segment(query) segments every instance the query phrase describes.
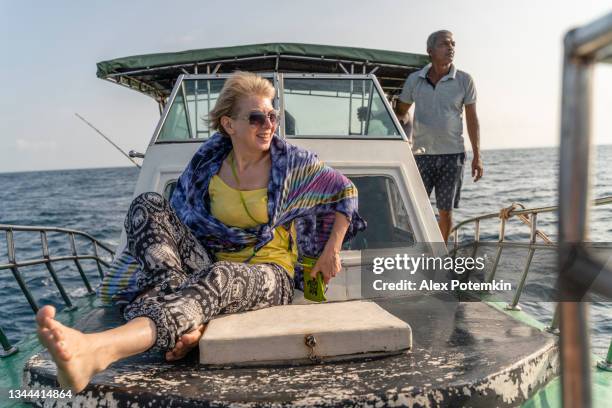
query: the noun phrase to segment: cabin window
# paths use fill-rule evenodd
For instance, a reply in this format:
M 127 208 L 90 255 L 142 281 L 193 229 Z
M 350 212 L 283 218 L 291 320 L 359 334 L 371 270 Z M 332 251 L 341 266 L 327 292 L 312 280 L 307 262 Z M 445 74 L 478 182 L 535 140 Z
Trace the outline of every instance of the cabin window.
M 214 106 L 225 81 L 222 77 L 215 79 L 202 79 L 184 80 L 181 85 L 171 106 L 159 134 L 158 141 L 183 141 L 193 139 L 207 139 L 214 131 L 208 127 L 207 115 Z
M 358 189 L 359 195 L 359 212 L 362 218 L 369 224 L 366 230 L 357 234 L 345 248 L 358 250 L 367 249 L 375 249 L 412 246 L 416 241 L 410 222 L 408 213 L 395 181 L 389 176 L 374 175 L 370 176 L 348 176 Z
M 315 78 L 285 78 L 284 83 L 284 106 L 285 134 L 289 137 L 347 137 L 358 136 L 370 138 L 386 138 L 401 139 L 400 134 L 376 87 L 371 79 L 359 79 L 337 78 L 333 79 Z
M 375 249 L 411 246 L 415 244 L 415 239 L 407 211 L 396 184 L 392 178 L 387 176 L 371 175 L 373 176 L 348 176 L 358 189 L 359 195 L 359 213 L 368 223 L 368 227 L 365 231 L 361 232 L 345 245 L 344 249 L 360 250 L 365 249 Z M 167 183 L 162 195 L 169 200 L 176 186 L 176 179 Z
M 208 139 L 216 131 L 208 127 L 208 114 L 214 107 L 225 82 L 225 78 L 215 78 L 213 79 L 187 79 L 182 82 L 173 101 L 166 118 L 163 124 L 157 139 L 158 142 L 177 141 L 202 140 Z M 267 79 L 272 83 L 272 78 Z
M 378 90 L 372 78 L 296 78 L 288 77 L 283 80 L 283 115 L 285 135 L 290 138 L 358 138 L 381 139 L 402 139 L 401 135 L 393 119 L 393 114 L 385 103 L 384 96 Z M 184 79 L 175 90 L 175 96 L 162 123 L 156 142 L 200 141 L 208 139 L 215 131 L 208 126 L 208 113 L 213 109 L 226 78 L 216 78 Z M 278 107 L 279 100 L 275 99 L 274 105 Z M 266 78 L 273 82 L 272 76 Z

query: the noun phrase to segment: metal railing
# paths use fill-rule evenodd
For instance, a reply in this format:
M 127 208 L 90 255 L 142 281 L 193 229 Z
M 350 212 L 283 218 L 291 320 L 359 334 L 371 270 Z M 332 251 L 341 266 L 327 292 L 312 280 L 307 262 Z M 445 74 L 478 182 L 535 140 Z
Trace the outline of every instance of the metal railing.
M 558 206 L 552 206 L 532 208 L 525 208 L 520 204 L 515 203 L 511 206 L 496 213 L 490 213 L 464 220 L 453 227 L 450 234 L 453 238 L 453 245 L 452 254 L 456 254 L 459 249 L 472 246 L 474 256 L 479 246 L 485 243 L 480 240 L 481 223 L 485 220 L 499 219 L 498 239 L 496 244 L 497 248 L 489 274 L 485 278 L 485 282 L 489 283 L 493 281 L 501 258 L 504 247 L 523 247 L 528 249 L 526 260 L 513 300 L 507 306 L 507 310 L 520 310 L 519 302 L 525 285 L 536 250 L 557 248 L 557 244 L 546 234 L 538 228 L 538 214 L 558 211 Z M 507 223 L 512 217 L 516 217 L 524 225 L 530 229 L 528 243 L 516 241 L 506 241 L 506 229 Z M 459 243 L 459 230 L 472 224 L 474 228 L 474 239 Z M 596 199 L 591 203 L 594 207 L 612 204 L 612 196 Z M 548 330 L 555 333 L 558 328 L 558 315 L 556 311 Z M 537 243 L 538 237 L 543 243 Z M 518 205 L 522 209 L 515 209 Z
M 483 280 L 488 283 L 492 282 L 495 276 L 504 247 L 520 247 L 528 249 L 528 252 L 522 274 L 512 301 L 506 306 L 506 310 L 521 310 L 519 303 L 528 275 L 535 252 L 539 249 L 558 249 L 558 244 L 554 242 L 542 231 L 537 228 L 538 214 L 558 211 L 558 206 L 527 208 L 514 202 L 511 206 L 496 213 L 490 213 L 464 220 L 453 227 L 450 234 L 453 238 L 453 245 L 451 253 L 454 257 L 460 249 L 472 247 L 472 258 L 476 255 L 478 248 L 491 243 L 487 241 L 480 241 L 481 222 L 485 220 L 499 219 L 498 237 L 495 244 L 497 248 L 490 272 Z M 525 226 L 530 230 L 528 242 L 512 241 L 506 241 L 506 229 L 507 223 L 512 217 L 516 217 Z M 560 305 L 558 304 L 551 319 L 551 323 L 545 329 L 551 333 L 559 334 Z M 596 363 L 601 370 L 612 371 L 612 338 L 611 340 L 606 358 Z M 471 225 L 474 227 L 473 239 L 468 239 L 459 243 L 459 231 Z M 591 206 L 596 207 L 612 204 L 612 195 L 594 200 Z M 545 243 L 536 243 L 538 237 Z M 522 207 L 517 211 L 516 206 Z
M 57 273 L 54 265 L 61 262 L 74 264 L 87 291 L 88 295 L 94 295 L 94 291 L 81 262 L 85 260 L 94 260 L 100 280 L 104 275 L 102 266 L 108 268 L 110 264 L 100 255 L 101 250 L 111 259 L 114 255 L 113 250 L 90 235 L 76 230 L 61 228 L 11 225 L 0 224 L 0 232 L 4 232 L 6 241 L 6 247 L 8 263 L 0 263 L 0 271 L 9 269 L 34 313 L 38 311 L 39 307 L 30 289 L 23 278 L 20 268 L 30 267 L 37 265 L 44 265 L 52 279 L 67 309 L 72 311 L 75 307 Z M 39 233 L 40 239 L 41 257 L 32 259 L 18 260 L 15 247 L 15 232 Z M 69 245 L 69 255 L 53 256 L 49 250 L 49 241 L 47 236 L 51 233 L 58 233 Z M 17 352 L 17 348 L 11 345 L 0 326 L 0 344 L 2 348 L 0 352 L 0 357 L 5 357 Z M 89 250 L 85 252 L 79 250 L 77 243 L 77 238 L 84 241 Z

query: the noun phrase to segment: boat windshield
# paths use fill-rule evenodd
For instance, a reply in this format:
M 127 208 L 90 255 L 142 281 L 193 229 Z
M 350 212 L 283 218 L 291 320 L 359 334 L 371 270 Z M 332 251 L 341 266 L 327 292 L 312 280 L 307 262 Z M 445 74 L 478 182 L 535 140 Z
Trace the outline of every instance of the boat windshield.
M 401 139 L 402 137 L 391 114 L 390 106 L 381 92 L 373 76 L 321 76 L 294 74 L 281 75 L 267 77 L 276 86 L 277 96 L 273 105 L 281 110 L 283 119 L 279 130 L 280 134 L 288 138 L 340 138 Z M 226 77 L 205 78 L 194 76 L 186 76 L 176 85 L 168 107 L 163 114 L 154 138 L 156 142 L 171 142 L 200 141 L 209 138 L 214 131 L 208 127 L 207 115 L 216 103 Z

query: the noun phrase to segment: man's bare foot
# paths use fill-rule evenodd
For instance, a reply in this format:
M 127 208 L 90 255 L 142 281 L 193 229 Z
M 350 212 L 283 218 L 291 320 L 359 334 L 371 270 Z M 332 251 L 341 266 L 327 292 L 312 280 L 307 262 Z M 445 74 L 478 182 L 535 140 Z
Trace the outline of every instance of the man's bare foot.
M 57 366 L 57 376 L 59 383 L 62 388 L 70 389 L 75 392 L 79 392 L 84 389 L 95 374 L 105 368 L 100 363 L 94 346 L 86 334 L 63 325 L 55 319 L 55 308 L 51 306 L 45 306 L 38 311 L 36 318 L 38 327 L 37 332 L 40 341 L 49 351 Z
M 186 356 L 188 353 L 190 351 L 197 346 L 200 339 L 205 331 L 206 325 L 201 325 L 196 329 L 190 332 L 183 335 L 177 342 L 175 346 L 172 350 L 167 352 L 165 356 L 167 361 L 172 361 L 180 359 Z

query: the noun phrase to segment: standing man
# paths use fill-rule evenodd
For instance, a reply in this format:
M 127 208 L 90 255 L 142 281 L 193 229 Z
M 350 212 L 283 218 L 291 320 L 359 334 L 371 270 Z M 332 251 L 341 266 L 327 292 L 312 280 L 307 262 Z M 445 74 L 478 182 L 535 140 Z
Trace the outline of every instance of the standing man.
M 484 171 L 480 153 L 479 123 L 476 111 L 476 90 L 471 75 L 456 69 L 453 63 L 455 44 L 452 33 L 444 30 L 432 33 L 427 40 L 427 51 L 432 62 L 422 69 L 408 76 L 395 108 L 395 112 L 410 138 L 412 126 L 408 112 L 411 105 L 415 103 L 413 147 L 416 162 L 428 195 L 435 189 L 436 205 L 439 211 L 439 228 L 446 243 L 452 226 L 452 208 L 458 208 L 465 156 L 463 132 L 463 108 L 465 108 L 468 133 L 473 152 L 472 169 L 472 176 L 476 182 L 482 177 Z

